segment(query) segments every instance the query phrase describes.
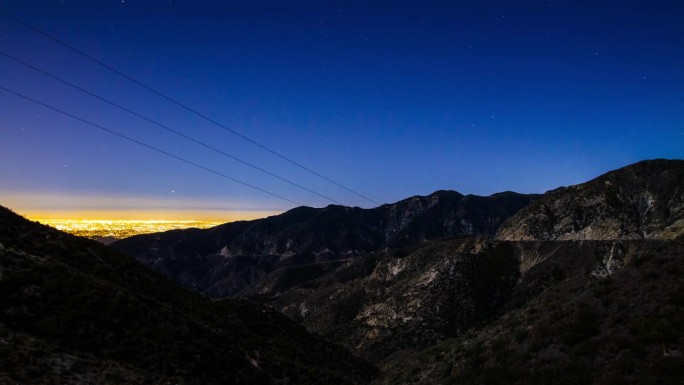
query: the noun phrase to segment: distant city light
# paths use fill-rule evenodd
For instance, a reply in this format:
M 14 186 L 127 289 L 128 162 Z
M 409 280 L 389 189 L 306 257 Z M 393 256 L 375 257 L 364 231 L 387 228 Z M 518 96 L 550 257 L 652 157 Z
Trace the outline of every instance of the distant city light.
M 216 226 L 225 222 L 207 221 L 191 221 L 187 220 L 183 221 L 163 220 L 95 220 L 81 219 L 77 220 L 69 219 L 53 219 L 37 218 L 36 221 L 74 235 L 95 239 L 106 238 L 112 238 L 121 239 L 136 235 L 159 232 L 178 229 L 193 228 L 198 228 L 202 229 Z

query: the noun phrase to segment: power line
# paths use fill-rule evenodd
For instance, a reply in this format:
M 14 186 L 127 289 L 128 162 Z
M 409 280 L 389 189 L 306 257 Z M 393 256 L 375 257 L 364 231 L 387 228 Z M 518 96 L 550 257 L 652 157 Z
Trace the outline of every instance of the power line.
M 156 147 L 132 138 L 120 133 L 84 119 L 65 111 L 49 105 L 25 95 L 0 85 L 0 89 L 37 104 L 92 126 L 119 137 L 168 156 L 193 166 L 204 170 L 232 181 L 262 192 L 294 204 L 301 206 L 302 204 L 266 190 L 229 176 L 215 170 L 211 169 L 168 152 Z
M 332 198 L 317 192 L 299 184 L 264 169 L 249 162 L 243 160 L 228 153 L 189 136 L 147 117 L 119 104 L 91 92 L 77 85 L 41 69 L 4 52 L 0 51 L 0 55 L 14 61 L 42 74 L 87 94 L 97 99 L 142 119 L 148 122 L 211 150 L 259 171 L 304 190 L 323 198 L 342 205 L 342 203 Z
M 4 10 L 0 9 L 0 13 L 39 34 L 80 55 L 99 65 L 124 78 L 153 93 L 193 114 L 200 117 L 209 122 L 274 155 L 298 167 L 366 200 L 375 204 L 380 205 L 380 203 L 373 200 L 364 195 L 353 190 L 321 174 L 282 154 L 281 154 L 233 129 L 228 127 L 200 112 L 161 92 L 122 72 L 80 50 L 50 34 L 20 19 Z

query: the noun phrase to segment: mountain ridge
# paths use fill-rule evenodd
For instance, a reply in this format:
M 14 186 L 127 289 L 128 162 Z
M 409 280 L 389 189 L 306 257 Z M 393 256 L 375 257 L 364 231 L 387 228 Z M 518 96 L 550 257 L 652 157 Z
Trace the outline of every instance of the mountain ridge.
M 376 250 L 407 246 L 431 239 L 449 236 L 493 235 L 504 220 L 534 199 L 537 195 L 526 195 L 509 192 L 484 197 L 441 190 L 426 196 L 414 196 L 392 204 L 387 204 L 371 209 L 333 205 L 322 208 L 298 207 L 279 215 L 247 222 L 229 223 L 206 230 L 195 229 L 137 236 L 114 242 L 111 246 L 136 258 L 154 270 L 159 271 L 189 287 L 207 294 L 220 297 L 239 294 L 241 289 L 280 267 L 296 264 L 342 260 Z
M 643 161 L 603 174 L 587 182 L 550 191 L 544 194 L 535 202 L 524 208 L 506 220 L 496 234 L 496 239 L 507 240 L 636 239 L 672 239 L 684 233 L 684 160 L 655 159 Z
M 523 194 L 507 191 L 486 196 L 464 195 L 456 191 L 440 190 L 425 196 L 413 196 L 397 202 L 370 209 L 333 205 L 324 208 L 298 207 L 279 215 L 253 221 L 229 223 L 205 230 L 185 230 L 137 236 L 114 242 L 112 246 L 190 288 L 215 297 L 238 296 L 254 292 L 253 287 L 279 269 L 298 265 L 331 263 L 318 270 L 320 275 L 338 261 L 344 261 L 371 252 L 411 246 L 428 240 L 448 237 L 477 236 L 502 240 L 574 240 L 651 239 L 672 238 L 684 232 L 684 188 L 679 181 L 684 180 L 684 161 L 656 159 L 639 162 L 601 175 L 585 183 L 555 189 L 542 194 Z

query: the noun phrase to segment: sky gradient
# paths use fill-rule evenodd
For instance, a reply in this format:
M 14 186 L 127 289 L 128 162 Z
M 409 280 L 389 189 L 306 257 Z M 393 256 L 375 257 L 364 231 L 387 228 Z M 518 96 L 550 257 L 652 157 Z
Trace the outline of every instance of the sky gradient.
M 530 193 L 583 182 L 605 172 L 647 158 L 684 158 L 684 3 L 673 1 L 372 1 L 134 1 L 61 1 L 7 0 L 0 8 L 248 137 L 378 202 L 387 203 L 441 189 L 484 195 L 506 190 Z M 258 216 L 285 210 L 296 205 L 233 182 L 112 135 L 0 90 L 0 203 L 23 213 L 97 213 L 99 217 L 121 213 L 153 219 L 206 219 L 214 213 L 254 213 Z M 298 168 L 77 55 L 0 14 L 0 50 L 211 146 L 350 206 L 370 207 L 374 204 Z M 203 166 L 306 205 L 320 208 L 330 201 L 217 154 L 0 56 L 0 85 Z

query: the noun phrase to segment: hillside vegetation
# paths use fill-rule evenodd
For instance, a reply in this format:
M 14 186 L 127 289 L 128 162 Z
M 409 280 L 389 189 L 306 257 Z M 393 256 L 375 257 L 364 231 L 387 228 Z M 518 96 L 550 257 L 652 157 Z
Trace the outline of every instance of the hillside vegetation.
M 646 255 L 641 256 L 610 277 L 600 279 L 577 277 L 549 287 L 523 307 L 511 311 L 491 324 L 472 331 L 456 339 L 446 340 L 397 362 L 374 383 L 386 385 L 411 384 L 630 384 L 683 384 L 684 361 L 684 238 L 663 243 Z
M 174 285 L 161 275 L 151 272 L 137 262 L 96 242 L 68 235 L 42 225 L 28 221 L 0 207 L 0 384 L 104 383 L 117 384 L 121 383 L 248 384 L 302 383 L 307 384 L 364 384 L 373 374 L 374 368 L 340 348 L 311 334 L 282 315 L 259 305 L 237 300 L 213 301 Z

